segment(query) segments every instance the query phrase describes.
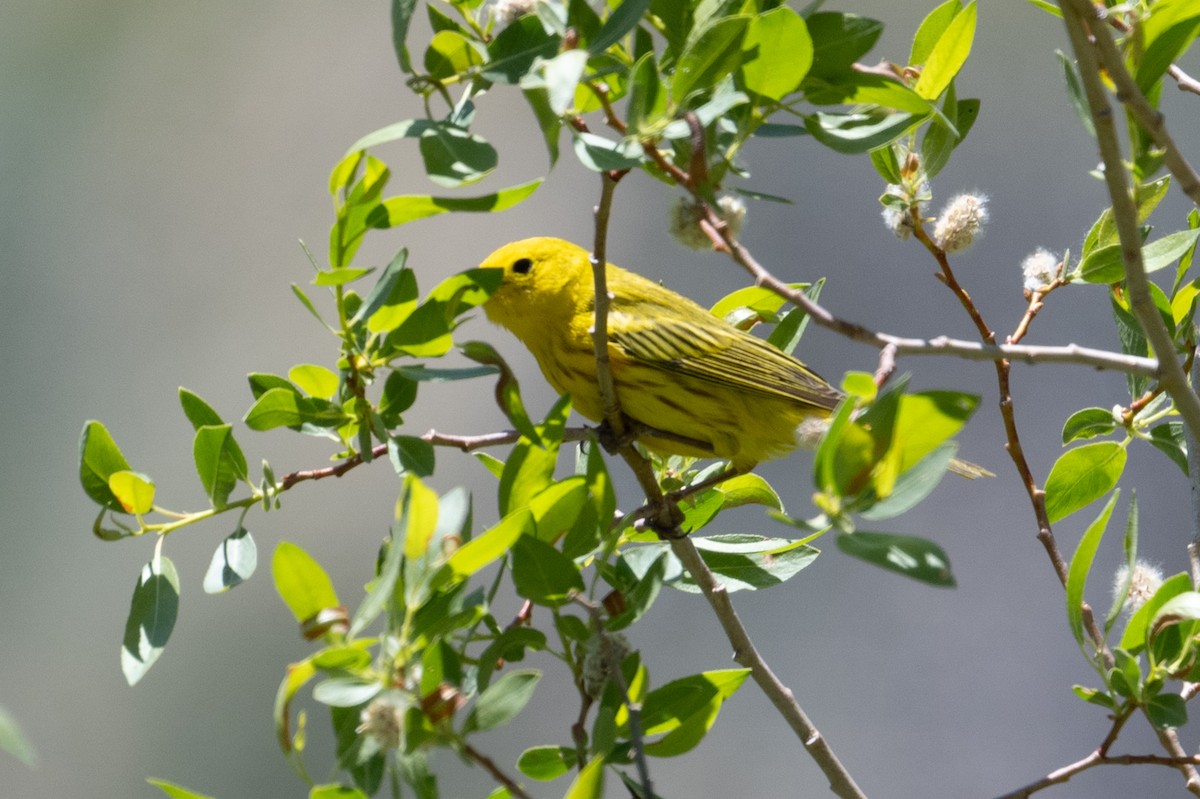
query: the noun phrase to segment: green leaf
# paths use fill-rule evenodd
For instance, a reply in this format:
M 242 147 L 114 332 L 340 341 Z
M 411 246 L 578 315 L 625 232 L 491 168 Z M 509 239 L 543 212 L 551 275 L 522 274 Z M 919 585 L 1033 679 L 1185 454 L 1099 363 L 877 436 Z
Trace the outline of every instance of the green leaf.
M 36 752 L 16 720 L 10 713 L 0 706 L 0 749 L 8 753 L 28 766 L 35 766 L 37 759 Z
M 534 669 L 519 669 L 508 673 L 481 693 L 470 713 L 463 728 L 464 733 L 490 729 L 504 725 L 516 717 L 531 699 L 542 673 Z
M 953 391 L 925 391 L 901 396 L 892 436 L 893 446 L 899 450 L 899 468 L 902 473 L 920 461 L 951 437 L 959 432 L 973 414 L 979 403 L 979 396 Z
M 535 524 L 534 536 L 540 541 L 554 543 L 573 527 L 588 499 L 588 487 L 584 476 L 574 476 L 551 484 L 531 498 L 528 505 L 534 516 Z
M 601 754 L 595 754 L 575 778 L 565 794 L 563 799 L 600 799 L 604 796 L 605 766 L 605 757 Z
M 351 326 L 356 325 L 366 320 L 370 332 L 389 331 L 400 324 L 416 306 L 418 294 L 416 279 L 412 271 L 406 267 L 407 249 L 401 248 L 392 259 L 352 317 Z
M 407 32 L 417 0 L 391 0 L 392 45 L 402 72 L 412 74 L 410 59 L 406 44 Z
M 548 90 L 544 87 L 523 88 L 523 95 L 533 112 L 547 150 L 551 167 L 556 165 L 559 155 L 559 140 L 563 125 L 562 119 L 550 106 Z
M 529 748 L 522 753 L 517 762 L 517 767 L 524 775 L 539 781 L 551 781 L 561 776 L 574 767 L 576 763 L 575 754 L 575 749 L 562 746 L 543 745 Z
M 933 9 L 924 19 L 918 28 L 914 36 L 908 64 L 913 65 L 920 65 L 925 63 L 946 29 L 961 9 L 961 0 L 947 0 L 940 5 Z
M 668 101 L 667 94 L 660 80 L 657 63 L 652 52 L 641 57 L 630 70 L 629 91 L 626 113 L 628 129 L 636 133 L 644 133 L 654 130 L 666 114 Z
M 705 27 L 700 34 L 690 41 L 677 62 L 671 85 L 671 95 L 676 104 L 683 106 L 691 92 L 714 86 L 737 69 L 744 60 L 743 43 L 751 17 L 744 14 L 722 18 Z
M 521 507 L 504 517 L 494 526 L 465 544 L 453 553 L 444 566 L 436 582 L 442 584 L 455 580 L 464 579 L 476 573 L 507 553 L 516 541 L 524 533 L 533 529 L 533 517 L 527 507 Z
M 649 565 L 637 575 L 631 588 L 622 591 L 625 607 L 620 613 L 610 618 L 606 626 L 608 630 L 615 631 L 627 628 L 638 621 L 651 607 L 659 594 L 665 578 L 668 561 L 674 556 L 663 548 Z M 633 568 L 623 559 L 618 561 L 618 568 L 628 568 L 633 575 Z M 644 551 L 653 551 L 656 547 L 645 547 Z
M 1157 271 L 1174 263 L 1192 248 L 1200 235 L 1200 228 L 1175 232 L 1147 244 L 1142 249 L 1143 266 L 1147 273 Z M 1093 251 L 1084 258 L 1078 270 L 1078 280 L 1093 283 L 1115 283 L 1125 279 L 1125 267 L 1119 244 L 1112 244 Z
M 856 510 L 866 520 L 881 520 L 897 517 L 914 507 L 932 492 L 946 474 L 950 463 L 959 448 L 954 442 L 944 442 L 915 464 L 900 473 L 887 496 Z
M 864 112 L 846 113 L 829 113 L 819 112 L 805 117 L 806 128 L 813 137 L 834 151 L 846 154 L 860 154 L 889 144 L 902 136 L 910 129 L 921 123 L 925 117 L 905 112 L 891 113 L 879 109 Z
M 180 387 L 178 393 L 180 402 L 185 415 L 194 428 L 198 429 L 203 426 L 218 426 L 224 424 L 222 418 L 212 407 L 196 394 L 185 388 Z
M 587 168 L 597 172 L 630 169 L 638 166 L 645 156 L 640 144 L 634 140 L 613 141 L 599 135 L 586 132 L 575 132 L 573 136 L 574 150 L 581 163 Z
M 1157 449 L 1166 455 L 1187 475 L 1189 471 L 1187 456 L 1187 442 L 1182 421 L 1173 421 L 1157 425 L 1150 430 L 1150 443 Z
M 423 195 L 404 195 L 388 198 L 373 208 L 367 217 L 367 224 L 375 228 L 391 228 L 417 220 L 452 211 L 465 212 L 499 212 L 515 206 L 526 199 L 538 189 L 544 180 L 539 178 L 519 185 L 503 189 L 490 194 L 474 197 L 438 197 Z
M 407 475 L 404 480 L 402 494 L 403 498 L 402 511 L 399 515 L 402 525 L 402 539 L 405 557 L 409 562 L 424 558 L 437 528 L 439 506 L 437 493 L 414 475 Z
M 297 428 L 305 423 L 321 428 L 338 427 L 347 421 L 346 415 L 340 406 L 325 400 L 303 396 L 294 388 L 290 386 L 272 388 L 263 393 L 247 412 L 243 420 L 250 429 L 263 431 L 283 426 Z
M 496 150 L 483 138 L 450 124 L 439 123 L 424 132 L 419 141 L 419 149 L 422 156 L 427 177 L 434 183 L 444 187 L 455 188 L 477 182 L 493 172 L 499 162 Z
M 1190 576 L 1186 573 L 1179 573 L 1165 580 L 1155 594 L 1133 613 L 1126 625 L 1119 647 L 1135 654 L 1145 649 L 1149 637 L 1150 623 L 1164 605 L 1173 598 L 1193 589 Z
M 1064 445 L 1079 439 L 1088 439 L 1109 434 L 1114 430 L 1116 424 L 1111 411 L 1102 408 L 1092 407 L 1077 411 L 1071 415 L 1065 423 L 1062 432 L 1062 441 Z
M 133 594 L 121 650 L 121 667 L 128 684 L 132 686 L 141 680 L 163 652 L 177 619 L 180 589 L 178 574 L 170 559 L 157 555 L 143 567 Z
M 1168 729 L 1181 727 L 1187 723 L 1187 713 L 1185 700 L 1178 694 L 1166 692 L 1156 694 L 1148 699 L 1145 705 L 1145 711 L 1152 724 L 1159 729 Z
M 98 421 L 92 420 L 84 424 L 80 440 L 80 478 L 85 493 L 95 502 L 111 510 L 124 512 L 124 507 L 109 486 L 109 478 L 114 472 L 131 470 L 131 468 L 104 425 Z
M 496 349 L 486 342 L 470 341 L 462 344 L 460 348 L 464 355 L 475 362 L 495 367 L 500 373 L 495 392 L 497 402 L 514 428 L 523 436 L 540 445 L 540 439 L 532 422 L 529 418 L 521 397 L 519 383 L 512 370 Z
M 593 54 L 600 54 L 618 42 L 638 25 L 650 5 L 650 0 L 625 0 L 615 6 L 596 34 L 591 39 L 588 43 L 588 51 Z
M 294 366 L 289 370 L 288 379 L 303 391 L 312 396 L 323 399 L 331 399 L 337 392 L 340 381 L 338 375 L 324 366 L 308 364 Z
M 163 791 L 171 799 L 213 799 L 213 797 L 187 789 L 166 780 L 155 778 L 147 778 L 147 782 Z
M 659 757 L 670 757 L 686 753 L 696 746 L 715 722 L 722 704 L 737 691 L 750 673 L 750 669 L 731 669 L 706 672 L 672 681 L 648 693 L 643 701 L 641 717 L 646 737 L 663 734 L 662 738 L 646 744 L 645 753 Z
M 470 70 L 485 63 L 486 57 L 477 49 L 475 44 L 456 31 L 440 31 L 432 37 L 426 51 L 424 61 L 426 70 L 430 77 L 441 80 L 464 74 Z
M 1086 530 L 1070 561 L 1066 589 L 1067 616 L 1070 627 L 1078 645 L 1083 649 L 1085 642 L 1085 631 L 1083 626 L 1082 609 L 1086 582 L 1097 550 L 1120 492 L 1116 491 L 1112 496 L 1098 517 Z
M 972 45 L 976 26 L 977 8 L 975 3 L 971 2 L 951 20 L 930 51 L 914 89 L 920 96 L 931 100 L 939 97 L 962 68 L 966 61 Z
M 402 476 L 410 473 L 418 477 L 429 477 L 434 473 L 435 461 L 435 452 L 433 444 L 421 438 L 412 436 L 397 435 L 389 438 L 387 444 L 387 450 L 389 458 L 397 474 Z
M 820 552 L 798 541 L 745 534 L 723 534 L 706 537 L 695 537 L 693 541 L 718 583 L 728 591 L 759 590 L 782 584 L 812 563 Z M 675 581 L 667 583 L 672 587 L 690 593 L 700 593 L 700 588 L 685 571 Z
M 517 84 L 524 78 L 539 58 L 549 59 L 554 57 L 560 45 L 560 37 L 547 32 L 537 16 L 527 14 L 507 26 L 488 44 L 489 61 L 482 74 L 488 80 L 502 83 Z
M 248 480 L 248 465 L 240 447 L 233 436 L 231 425 L 224 424 L 217 426 L 203 426 L 197 429 L 194 440 L 193 451 L 195 465 L 206 494 L 216 509 L 224 508 L 232 491 L 239 481 Z
M 314 617 L 323 610 L 339 606 L 339 602 L 331 580 L 323 569 L 310 555 L 297 545 L 286 541 L 281 541 L 275 548 L 272 561 L 272 572 L 277 592 L 290 609 L 297 622 L 302 623 Z
M 917 537 L 887 533 L 858 531 L 853 533 L 838 532 L 837 545 L 845 553 L 881 567 L 934 586 L 943 587 L 954 587 L 956 582 L 951 572 L 949 561 L 943 549 L 931 541 Z
M 1125 448 L 1115 442 L 1098 442 L 1081 446 L 1064 453 L 1053 466 L 1045 484 L 1046 510 L 1051 523 L 1059 521 L 1108 493 L 1115 486 L 1123 471 L 1127 455 Z
M 1153 13 L 1146 17 L 1141 26 L 1142 39 L 1140 43 L 1142 50 L 1136 64 L 1134 76 L 1140 90 L 1149 97 L 1154 94 L 1158 83 L 1171 65 L 1186 52 L 1200 31 L 1200 9 L 1186 0 L 1161 0 L 1153 7 Z
M 152 479 L 146 475 L 132 471 L 125 470 L 112 473 L 109 477 L 109 488 L 125 512 L 139 516 L 148 513 L 152 510 L 155 491 L 155 485 Z
M 584 584 L 579 568 L 572 560 L 550 545 L 532 536 L 520 536 L 513 547 L 512 570 L 513 581 L 520 596 L 539 604 L 554 607 L 564 604 L 572 593 L 584 591 Z
M 856 15 L 837 12 L 818 12 L 806 16 L 807 27 L 814 45 L 813 64 L 809 73 L 810 77 L 832 80 L 841 79 L 851 72 L 855 62 L 870 51 L 883 31 L 883 24 L 876 20 Z
M 235 531 L 222 541 L 214 553 L 203 581 L 203 589 L 210 594 L 222 593 L 249 579 L 256 569 L 257 563 L 257 552 L 256 545 L 249 531 L 240 526 Z
M 339 267 L 328 271 L 318 271 L 312 282 L 314 286 L 325 287 L 342 286 L 360 279 L 371 273 L 374 269 L 364 268 Z M 299 298 L 315 316 L 315 308 L 304 293 L 295 285 L 294 290 Z
M 813 57 L 813 43 L 801 16 L 788 6 L 780 6 L 765 13 L 751 18 L 742 46 L 747 56 L 741 68 L 746 89 L 764 97 L 778 101 L 795 90 L 811 66 Z

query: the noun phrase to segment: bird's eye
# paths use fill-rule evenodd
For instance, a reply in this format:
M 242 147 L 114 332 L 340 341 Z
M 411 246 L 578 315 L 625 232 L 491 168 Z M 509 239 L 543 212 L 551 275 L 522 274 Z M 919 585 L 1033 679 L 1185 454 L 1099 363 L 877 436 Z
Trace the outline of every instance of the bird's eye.
M 512 266 L 513 271 L 518 274 L 527 274 L 533 268 L 533 263 L 531 259 L 527 258 L 520 258 L 513 263 Z

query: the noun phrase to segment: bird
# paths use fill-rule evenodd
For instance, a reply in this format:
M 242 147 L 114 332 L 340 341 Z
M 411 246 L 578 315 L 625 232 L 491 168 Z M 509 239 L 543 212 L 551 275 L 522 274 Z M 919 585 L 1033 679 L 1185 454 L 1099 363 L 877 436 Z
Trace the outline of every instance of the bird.
M 827 417 L 845 396 L 799 360 L 718 317 L 686 297 L 619 266 L 608 264 L 606 273 L 610 302 L 607 318 L 608 352 L 617 400 L 625 416 L 644 432 L 637 440 L 647 448 L 660 454 L 722 458 L 739 472 L 749 471 L 760 462 L 785 456 L 797 446 L 796 428 L 807 419 Z M 594 280 L 589 250 L 559 238 L 535 237 L 506 244 L 485 258 L 479 268 L 501 270 L 500 285 L 482 305 L 489 320 L 509 330 L 532 353 L 547 381 L 558 393 L 571 395 L 575 410 L 590 420 L 603 422 L 604 410 L 597 381 L 594 344 Z

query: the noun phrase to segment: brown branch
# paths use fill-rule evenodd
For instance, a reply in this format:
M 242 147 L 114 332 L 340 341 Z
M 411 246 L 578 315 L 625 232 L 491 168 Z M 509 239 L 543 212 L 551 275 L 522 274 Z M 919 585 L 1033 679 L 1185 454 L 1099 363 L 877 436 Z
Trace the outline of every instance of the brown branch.
M 518 799 L 532 799 L 515 781 L 509 777 L 488 757 L 484 755 L 463 740 L 462 745 L 464 754 L 490 774 L 494 780 L 506 788 L 510 794 Z

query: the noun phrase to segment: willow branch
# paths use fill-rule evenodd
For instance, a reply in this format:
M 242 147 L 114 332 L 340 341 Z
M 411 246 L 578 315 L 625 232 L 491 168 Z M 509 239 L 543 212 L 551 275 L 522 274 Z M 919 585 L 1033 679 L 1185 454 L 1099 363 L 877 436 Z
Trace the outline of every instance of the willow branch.
M 1164 164 L 1175 178 L 1180 188 L 1195 204 L 1200 205 L 1200 177 L 1183 156 L 1167 128 L 1164 114 L 1152 106 L 1126 68 L 1125 62 L 1099 9 L 1087 0 L 1067 0 L 1075 14 L 1088 23 L 1098 58 L 1117 90 L 1117 98 L 1132 114 L 1136 120 L 1163 152 Z
M 507 775 L 487 756 L 474 749 L 470 744 L 463 742 L 463 753 L 471 760 L 479 765 L 491 775 L 493 779 L 506 788 L 510 794 L 518 799 L 532 799 L 514 780 Z
M 696 581 L 715 612 L 734 651 L 733 657 L 736 662 L 750 670 L 750 676 L 757 683 L 802 742 L 807 751 L 829 779 L 832 792 L 839 797 L 865 797 L 821 733 L 797 702 L 793 693 L 773 672 L 753 644 L 745 628 L 733 607 L 726 589 L 717 582 L 689 537 L 670 540 L 673 552 Z
M 1200 399 L 1189 387 L 1186 374 L 1174 353 L 1174 343 L 1152 300 L 1141 251 L 1141 239 L 1136 208 L 1130 191 L 1112 111 L 1100 77 L 1101 65 L 1084 28 L 1084 21 L 1095 18 L 1089 3 L 1083 13 L 1076 7 L 1080 0 L 1063 0 L 1063 17 L 1080 69 L 1080 74 L 1094 125 L 1124 263 L 1131 310 L 1141 326 L 1152 349 L 1159 359 L 1159 381 L 1172 400 L 1193 435 L 1200 436 Z

